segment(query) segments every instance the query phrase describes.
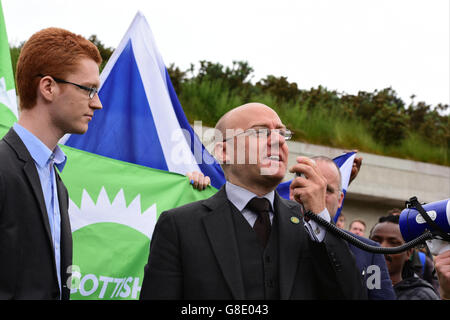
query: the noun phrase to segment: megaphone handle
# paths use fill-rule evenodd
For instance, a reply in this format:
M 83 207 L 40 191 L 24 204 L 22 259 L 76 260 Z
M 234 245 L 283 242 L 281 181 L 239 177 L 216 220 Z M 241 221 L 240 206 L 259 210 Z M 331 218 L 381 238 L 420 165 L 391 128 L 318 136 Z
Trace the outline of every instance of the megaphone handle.
M 434 240 L 428 240 L 426 241 L 431 253 L 434 255 L 438 255 L 446 251 L 450 250 L 450 244 L 449 242 L 437 239 L 432 239 Z

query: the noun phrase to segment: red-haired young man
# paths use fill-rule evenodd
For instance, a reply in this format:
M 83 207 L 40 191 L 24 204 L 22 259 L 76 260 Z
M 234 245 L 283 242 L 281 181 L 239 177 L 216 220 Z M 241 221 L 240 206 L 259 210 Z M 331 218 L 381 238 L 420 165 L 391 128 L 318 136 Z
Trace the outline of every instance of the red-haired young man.
M 67 286 L 72 260 L 72 241 L 70 224 L 68 214 L 68 193 L 58 174 L 64 167 L 66 157 L 56 143 L 67 133 L 82 134 L 86 131 L 95 111 L 102 108 L 97 92 L 99 85 L 99 66 L 102 59 L 96 46 L 81 36 L 59 28 L 48 28 L 35 33 L 23 46 L 17 65 L 16 81 L 20 102 L 19 119 L 0 142 L 0 299 L 69 299 L 71 289 Z

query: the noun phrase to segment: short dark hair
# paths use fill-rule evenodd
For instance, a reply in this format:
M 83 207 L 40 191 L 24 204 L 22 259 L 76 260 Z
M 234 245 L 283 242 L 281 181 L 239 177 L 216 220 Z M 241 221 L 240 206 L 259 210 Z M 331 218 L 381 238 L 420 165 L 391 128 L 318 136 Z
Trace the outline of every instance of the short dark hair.
M 399 224 L 399 216 L 397 215 L 388 215 L 379 218 L 378 223 L 389 222 L 397 224 Z
M 388 222 L 396 224 L 399 224 L 399 220 L 400 216 L 398 215 L 394 215 L 390 214 L 390 215 L 380 217 L 378 220 L 378 221 L 371 229 L 369 234 L 369 238 L 373 237 L 372 236 L 372 233 L 376 226 L 381 223 Z
M 403 211 L 402 210 L 398 208 L 394 208 L 390 210 L 386 213 L 389 215 L 399 214 Z

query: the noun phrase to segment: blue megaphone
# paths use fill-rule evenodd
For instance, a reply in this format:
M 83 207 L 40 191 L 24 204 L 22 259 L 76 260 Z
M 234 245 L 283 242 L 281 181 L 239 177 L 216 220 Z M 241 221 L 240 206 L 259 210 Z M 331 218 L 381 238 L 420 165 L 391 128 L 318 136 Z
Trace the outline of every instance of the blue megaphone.
M 426 229 L 431 230 L 432 229 L 419 212 L 419 211 L 413 208 L 406 208 L 401 213 L 399 221 L 400 230 L 404 240 L 408 242 L 421 235 Z M 423 208 L 434 223 L 438 225 L 443 232 L 450 234 L 450 197 L 449 199 L 433 202 L 422 206 Z

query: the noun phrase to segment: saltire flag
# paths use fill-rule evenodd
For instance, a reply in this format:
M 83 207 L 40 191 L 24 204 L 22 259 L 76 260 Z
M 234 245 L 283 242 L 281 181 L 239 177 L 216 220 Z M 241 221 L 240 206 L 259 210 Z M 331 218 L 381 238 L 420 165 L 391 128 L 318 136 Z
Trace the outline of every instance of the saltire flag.
M 15 89 L 15 84 L 12 66 L 9 46 L 2 6 L 1 1 L 0 2 L 0 137 L 3 137 L 9 129 L 17 120 L 18 116 L 17 101 Z
M 162 170 L 184 174 L 191 171 L 200 171 L 211 178 L 211 184 L 218 189 L 226 182 L 220 166 L 205 148 L 187 120 L 173 87 L 167 70 L 157 48 L 149 25 L 143 15 L 138 12 L 125 35 L 109 60 L 101 75 L 101 86 L 99 94 L 104 109 L 96 113 L 89 125 L 89 129 L 85 135 L 71 135 L 64 144 L 72 147 L 116 159 Z
M 333 160 L 337 165 L 340 169 L 341 175 L 341 189 L 344 194 L 344 198 L 341 205 L 338 210 L 334 218 L 334 222 L 336 222 L 342 210 L 346 194 L 350 180 L 351 173 L 356 153 L 357 152 L 349 152 L 344 154 L 333 159 Z
M 336 222 L 340 214 L 341 213 L 349 183 L 353 164 L 357 152 L 349 152 L 344 154 L 333 159 L 333 160 L 339 168 L 341 175 L 341 189 L 344 194 L 344 199 L 336 214 L 334 218 L 334 222 Z M 292 181 L 293 180 L 289 180 L 280 184 L 277 188 L 278 193 L 285 199 L 289 199 L 289 187 Z

